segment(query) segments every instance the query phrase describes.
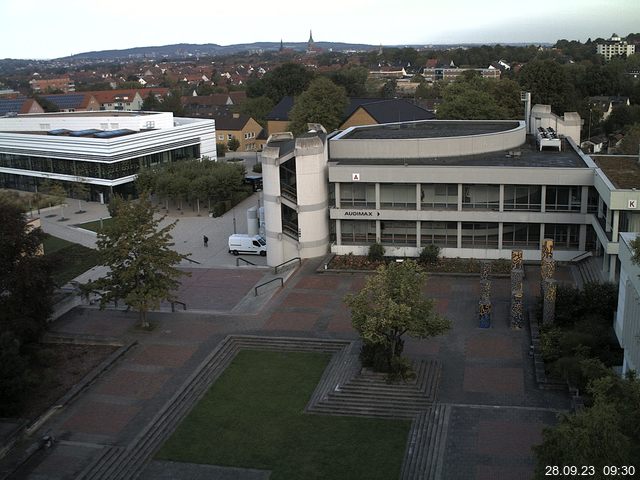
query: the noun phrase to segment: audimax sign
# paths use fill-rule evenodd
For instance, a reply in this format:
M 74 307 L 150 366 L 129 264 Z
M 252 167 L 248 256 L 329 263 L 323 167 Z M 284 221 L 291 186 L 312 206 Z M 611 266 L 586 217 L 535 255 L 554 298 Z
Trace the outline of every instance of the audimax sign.
M 354 211 L 345 211 L 343 216 L 360 217 L 379 217 L 381 212 L 375 211 L 374 211 L 352 210 Z

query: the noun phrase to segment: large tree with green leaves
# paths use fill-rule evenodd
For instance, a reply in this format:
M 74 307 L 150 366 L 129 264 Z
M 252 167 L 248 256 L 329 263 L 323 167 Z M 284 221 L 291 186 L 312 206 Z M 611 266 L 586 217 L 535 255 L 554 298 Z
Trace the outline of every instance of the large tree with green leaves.
M 293 63 L 285 63 L 271 71 L 266 73 L 261 79 L 252 79 L 248 82 L 247 93 L 248 97 L 257 97 L 265 95 L 271 99 L 274 103 L 278 103 L 284 96 L 295 96 L 305 91 L 314 77 L 314 73 L 301 65 Z
M 353 327 L 361 334 L 365 345 L 380 347 L 384 354 L 388 371 L 392 371 L 397 358 L 401 355 L 404 343 L 403 338 L 404 334 L 417 338 L 426 338 L 443 334 L 450 328 L 450 322 L 437 313 L 432 299 L 424 298 L 423 289 L 427 275 L 416 262 L 408 260 L 401 263 L 392 263 L 380 266 L 374 275 L 367 278 L 364 288 L 359 293 L 345 296 L 345 302 L 351 310 Z
M 297 98 L 290 113 L 290 123 L 289 127 L 292 132 L 296 134 L 304 133 L 307 129 L 307 123 L 319 123 L 323 125 L 328 132 L 332 131 L 338 128 L 342 120 L 348 101 L 344 87 L 336 86 L 330 79 L 323 77 L 319 77 L 310 84 L 308 89 Z
M 52 311 L 54 285 L 48 260 L 40 254 L 44 234 L 40 228 L 31 228 L 25 216 L 18 205 L 0 199 L 0 416 L 8 416 L 17 413 L 21 408 L 31 380 L 35 378 L 28 371 L 30 361 L 34 350 L 32 345 L 38 341 L 45 328 L 46 322 Z
M 567 111 L 573 111 L 577 109 L 574 87 L 568 74 L 565 68 L 554 60 L 534 60 L 524 65 L 518 74 L 518 81 L 524 90 L 531 92 L 532 96 L 532 100 L 534 104 L 544 104 L 551 105 L 553 111 L 560 115 Z
M 608 373 L 598 379 L 593 381 L 589 388 L 589 393 L 593 398 L 593 405 L 578 412 L 562 415 L 557 426 L 545 429 L 543 433 L 543 444 L 533 447 L 537 458 L 536 479 L 545 479 L 546 465 L 590 465 L 595 467 L 595 475 L 589 478 L 604 479 L 603 467 L 613 465 L 634 465 L 637 471 L 640 454 L 640 381 L 633 375 L 625 379 L 620 378 L 610 370 L 604 369 Z
M 114 202 L 114 214 L 113 221 L 105 226 L 98 234 L 97 245 L 102 265 L 109 267 L 109 272 L 102 278 L 89 282 L 84 286 L 85 292 L 90 292 L 99 296 L 101 309 L 105 307 L 109 302 L 122 300 L 140 314 L 140 325 L 144 328 L 148 327 L 147 312 L 158 307 L 163 300 L 171 301 L 175 300 L 174 292 L 180 285 L 179 278 L 186 273 L 175 267 L 179 262 L 188 257 L 173 250 L 171 232 L 177 220 L 161 228 L 160 224 L 165 217 L 157 218 L 154 214 L 154 209 L 147 195 L 142 195 L 139 201 L 127 201 L 119 199 Z

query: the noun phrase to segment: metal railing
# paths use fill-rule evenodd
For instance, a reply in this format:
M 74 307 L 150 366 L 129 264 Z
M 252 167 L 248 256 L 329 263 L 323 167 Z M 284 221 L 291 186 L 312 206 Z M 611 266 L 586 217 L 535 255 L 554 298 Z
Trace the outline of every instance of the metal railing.
M 581 261 L 592 256 L 593 254 L 591 251 L 587 251 L 577 255 L 569 260 L 569 263 L 576 263 Z
M 256 286 L 254 289 L 254 296 L 258 296 L 258 290 L 259 288 L 267 285 L 276 281 L 280 281 L 280 287 L 284 287 L 284 281 L 282 277 L 278 277 L 261 284 Z
M 301 258 L 299 257 L 295 257 L 282 263 L 274 267 L 274 274 L 277 274 L 279 269 L 293 262 L 297 261 L 300 266 L 301 262 Z
M 239 266 L 239 262 L 241 261 L 245 263 L 246 264 L 256 266 L 256 264 L 241 257 L 237 257 L 236 260 L 236 266 Z

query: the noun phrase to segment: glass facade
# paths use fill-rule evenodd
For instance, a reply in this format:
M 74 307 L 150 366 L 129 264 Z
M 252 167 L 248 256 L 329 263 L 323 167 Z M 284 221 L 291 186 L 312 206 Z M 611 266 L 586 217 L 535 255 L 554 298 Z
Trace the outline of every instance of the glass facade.
M 498 234 L 498 223 L 480 223 L 462 222 L 462 248 L 497 248 L 499 235 Z
M 417 230 L 415 221 L 380 221 L 381 235 L 381 242 L 383 245 L 406 246 L 416 246 L 416 232 Z
M 581 196 L 582 186 L 547 186 L 546 191 L 546 200 L 545 207 L 546 211 L 569 211 L 580 212 Z
M 504 211 L 541 211 L 541 186 L 535 185 L 504 185 Z
M 392 209 L 407 209 L 416 210 L 416 188 L 415 184 L 384 184 L 380 184 L 380 204 L 381 208 Z
M 488 210 L 499 210 L 499 204 L 500 190 L 499 185 L 464 184 L 463 186 L 462 209 L 465 210 L 469 209 Z
M 519 248 L 536 249 L 540 248 L 540 224 L 518 223 L 505 223 L 503 225 L 502 244 L 503 248 L 510 248 L 515 247 Z
M 364 245 L 376 243 L 376 221 L 341 220 L 341 243 L 347 245 Z
M 574 250 L 578 248 L 579 244 L 578 236 L 579 234 L 579 225 L 555 224 L 545 224 L 545 237 L 550 238 L 554 240 L 554 248 L 562 250 Z
M 340 202 L 341 208 L 348 208 L 353 207 L 368 208 L 372 209 L 376 207 L 376 203 L 375 184 L 371 183 L 352 183 L 354 184 L 345 183 L 340 186 Z
M 92 162 L 86 161 L 22 155 L 16 155 L 0 153 L 0 167 L 12 168 L 38 172 L 53 173 L 92 178 L 98 178 L 112 180 L 137 174 L 141 167 L 173 162 L 190 158 L 199 158 L 200 154 L 199 144 L 163 152 L 112 162 Z
M 422 221 L 420 226 L 421 244 L 423 247 L 427 245 L 433 244 L 442 247 L 457 247 L 457 222 L 444 222 Z
M 458 204 L 458 184 L 421 184 L 421 209 L 426 210 L 432 209 L 435 210 L 457 210 Z

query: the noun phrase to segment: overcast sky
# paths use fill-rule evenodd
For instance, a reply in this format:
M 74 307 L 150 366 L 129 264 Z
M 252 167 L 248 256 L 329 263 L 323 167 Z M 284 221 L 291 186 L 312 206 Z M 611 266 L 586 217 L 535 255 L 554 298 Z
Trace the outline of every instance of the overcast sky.
M 0 0 L 0 58 L 53 58 L 90 51 L 183 43 L 215 43 L 224 45 L 265 41 L 305 42 L 311 28 L 315 40 L 391 45 L 454 43 L 554 42 L 561 38 L 585 41 L 589 37 L 609 37 L 614 31 L 622 36 L 640 31 L 640 0 L 568 0 L 546 1 L 494 0 L 326 0 L 322 1 L 286 0 L 226 2 L 222 0 L 193 0 L 186 2 L 154 2 L 134 0 L 68 0 L 61 2 L 46 0 Z

